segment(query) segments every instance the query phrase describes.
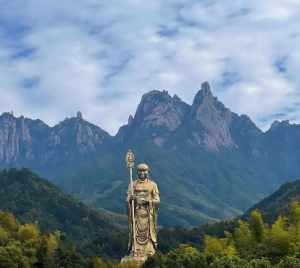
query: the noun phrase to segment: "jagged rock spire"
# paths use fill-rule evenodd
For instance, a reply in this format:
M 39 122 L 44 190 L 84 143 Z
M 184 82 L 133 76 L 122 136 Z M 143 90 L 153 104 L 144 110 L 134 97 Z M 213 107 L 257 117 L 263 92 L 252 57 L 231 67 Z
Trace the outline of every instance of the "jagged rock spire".
M 79 119 L 83 119 L 83 116 L 81 111 L 78 111 L 76 115 L 77 118 Z
M 134 119 L 132 115 L 130 115 L 128 119 L 128 126 L 132 124 L 134 120 Z
M 211 88 L 209 83 L 206 81 L 203 83 L 202 82 L 201 88 L 201 92 L 202 92 L 204 96 L 212 96 Z
M 201 86 L 201 88 L 197 93 L 194 98 L 194 100 L 192 106 L 193 108 L 191 109 L 196 109 L 205 101 L 210 101 L 210 102 L 214 100 L 214 96 L 212 94 L 210 86 L 208 82 L 204 82 Z

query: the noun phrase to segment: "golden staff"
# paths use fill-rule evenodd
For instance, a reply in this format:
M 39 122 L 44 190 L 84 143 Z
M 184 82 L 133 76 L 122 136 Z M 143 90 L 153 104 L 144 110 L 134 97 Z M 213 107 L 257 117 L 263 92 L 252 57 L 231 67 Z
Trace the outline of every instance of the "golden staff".
M 129 149 L 126 155 L 126 163 L 129 170 L 130 179 L 131 191 L 131 196 L 135 195 L 134 194 L 132 173 L 134 165 L 134 161 L 135 161 L 134 155 L 131 149 Z M 136 246 L 135 245 L 136 241 L 135 222 L 135 214 L 134 199 L 131 200 L 131 204 L 132 212 L 131 210 L 132 219 L 132 223 L 133 241 L 133 245 L 132 243 L 133 249 L 133 253 L 135 257 Z

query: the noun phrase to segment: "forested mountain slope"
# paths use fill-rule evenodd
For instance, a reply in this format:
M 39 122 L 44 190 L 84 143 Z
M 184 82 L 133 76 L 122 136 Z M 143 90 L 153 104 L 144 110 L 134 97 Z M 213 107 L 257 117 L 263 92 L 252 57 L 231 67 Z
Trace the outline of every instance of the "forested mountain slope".
M 126 221 L 123 217 L 103 211 L 97 211 L 87 207 L 82 203 L 67 195 L 60 190 L 55 186 L 26 169 L 18 170 L 14 169 L 6 170 L 0 172 L 0 210 L 10 212 L 14 214 L 21 223 L 37 223 L 43 232 L 49 232 L 60 231 L 62 236 L 67 240 L 74 241 L 78 248 L 88 255 L 105 255 L 119 257 L 126 252 L 126 241 L 127 239 L 125 225 Z

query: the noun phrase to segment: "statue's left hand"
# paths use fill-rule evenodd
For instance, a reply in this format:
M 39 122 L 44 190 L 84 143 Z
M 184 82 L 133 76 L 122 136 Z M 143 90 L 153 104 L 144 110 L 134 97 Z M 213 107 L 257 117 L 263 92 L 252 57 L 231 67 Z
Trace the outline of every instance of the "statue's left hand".
M 147 199 L 143 198 L 139 198 L 138 201 L 138 203 L 143 205 L 148 203 L 149 201 Z

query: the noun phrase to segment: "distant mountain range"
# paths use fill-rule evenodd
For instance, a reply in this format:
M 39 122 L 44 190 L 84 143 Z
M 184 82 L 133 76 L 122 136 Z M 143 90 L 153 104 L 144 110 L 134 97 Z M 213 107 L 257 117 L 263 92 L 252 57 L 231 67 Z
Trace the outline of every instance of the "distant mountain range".
M 190 106 L 175 95 L 171 97 L 167 91 L 151 91 L 143 96 L 134 116 L 130 116 L 127 124 L 120 128 L 116 136 L 112 136 L 102 129 L 84 120 L 79 112 L 76 117 L 66 119 L 54 127 L 50 127 L 41 121 L 20 117 L 16 118 L 10 113 L 3 113 L 0 117 L 0 167 L 29 167 L 87 203 L 97 207 L 125 214 L 126 208 L 124 201 L 128 180 L 126 168 L 124 164 L 124 156 L 129 147 L 134 150 L 138 162 L 148 162 L 151 168 L 151 176 L 158 184 L 161 194 L 160 224 L 166 226 L 182 225 L 186 226 L 197 225 L 204 222 L 231 217 L 243 212 L 256 202 L 276 189 L 280 184 L 300 177 L 300 125 L 291 124 L 287 121 L 275 122 L 268 131 L 263 132 L 245 115 L 237 115 L 224 106 L 212 93 L 209 84 L 205 81 Z

